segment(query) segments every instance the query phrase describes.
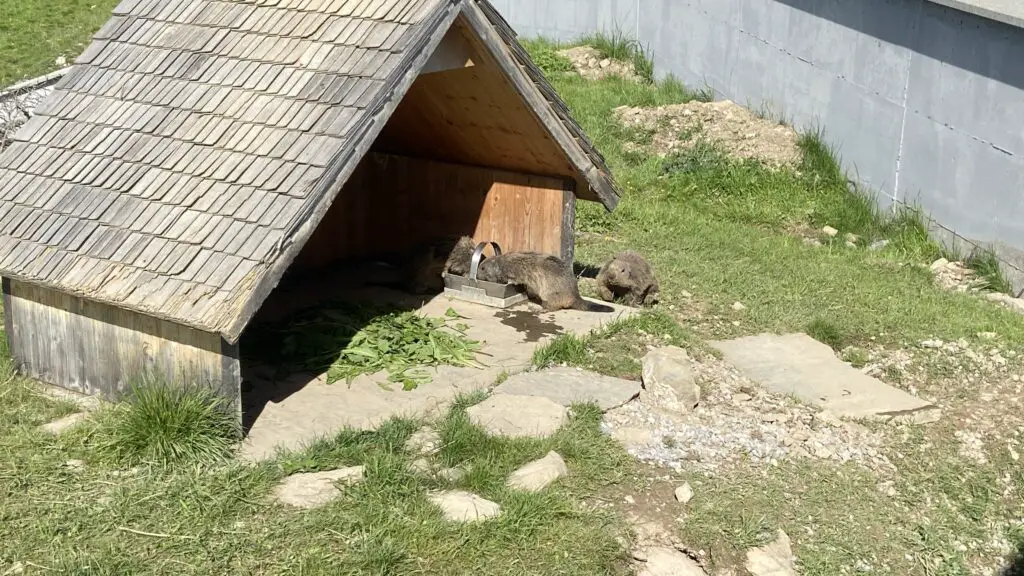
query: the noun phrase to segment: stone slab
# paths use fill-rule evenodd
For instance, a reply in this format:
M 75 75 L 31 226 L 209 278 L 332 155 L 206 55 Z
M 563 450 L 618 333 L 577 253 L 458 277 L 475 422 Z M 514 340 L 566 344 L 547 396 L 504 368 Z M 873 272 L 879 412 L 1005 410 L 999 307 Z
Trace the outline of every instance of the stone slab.
M 464 491 L 454 490 L 428 495 L 429 500 L 441 509 L 444 516 L 447 520 L 455 522 L 471 522 L 489 519 L 499 515 L 502 510 L 499 505 L 474 494 Z
M 274 490 L 275 497 L 279 502 L 295 507 L 307 509 L 322 506 L 335 499 L 341 494 L 337 487 L 338 484 L 350 485 L 362 480 L 364 473 L 364 466 L 356 466 L 334 470 L 312 473 L 304 473 L 294 474 L 282 480 Z
M 466 412 L 472 424 L 481 428 L 490 435 L 514 438 L 543 438 L 553 434 L 568 421 L 568 408 L 545 398 L 533 396 L 495 395 L 471 407 Z
M 568 468 L 563 458 L 556 452 L 550 451 L 546 456 L 528 463 L 513 472 L 507 480 L 507 486 L 513 489 L 534 492 L 540 491 L 560 478 L 568 474 Z
M 838 359 L 831 348 L 804 333 L 781 335 L 764 334 L 727 341 L 718 341 L 708 343 L 722 353 L 726 361 L 734 365 L 749 378 L 759 383 L 772 393 L 789 395 L 842 417 L 889 421 L 894 419 L 922 423 L 935 421 L 940 415 L 938 407 L 886 384 L 855 369 Z
M 515 373 L 530 367 L 534 350 L 563 333 L 585 334 L 605 324 L 634 314 L 637 310 L 614 305 L 615 312 L 605 313 L 570 310 L 547 313 L 532 304 L 522 304 L 503 310 L 437 295 L 424 302 L 401 292 L 377 288 L 368 289 L 358 288 L 329 296 L 353 301 L 395 302 L 409 306 L 422 314 L 437 317 L 444 316 L 449 307 L 465 318 L 468 336 L 482 343 L 482 355 L 478 358 L 487 368 L 438 367 L 431 383 L 406 392 L 399 385 L 387 391 L 378 384 L 386 381 L 386 373 L 364 376 L 355 379 L 350 386 L 343 382 L 327 385 L 325 375 L 298 374 L 284 381 L 254 380 L 252 393 L 243 393 L 243 403 L 257 405 L 249 410 L 256 413 L 246 438 L 238 449 L 240 457 L 251 462 L 272 458 L 278 450 L 297 450 L 322 438 L 329 437 L 344 429 L 372 430 L 392 417 L 419 417 L 444 411 L 458 395 L 486 389 L 493 385 L 502 372 Z M 317 301 L 328 296 L 325 292 L 311 296 Z M 263 398 L 254 401 L 252 395 Z
M 89 417 L 84 411 L 70 414 L 59 419 L 43 425 L 40 427 L 43 431 L 54 435 L 58 435 L 73 427 L 77 426 L 85 421 Z
M 568 407 L 575 403 L 596 403 L 603 412 L 623 405 L 638 396 L 642 388 L 640 382 L 611 377 L 569 367 L 557 367 L 533 372 L 524 372 L 511 376 L 494 390 L 494 394 L 503 394 L 544 397 L 564 406 Z

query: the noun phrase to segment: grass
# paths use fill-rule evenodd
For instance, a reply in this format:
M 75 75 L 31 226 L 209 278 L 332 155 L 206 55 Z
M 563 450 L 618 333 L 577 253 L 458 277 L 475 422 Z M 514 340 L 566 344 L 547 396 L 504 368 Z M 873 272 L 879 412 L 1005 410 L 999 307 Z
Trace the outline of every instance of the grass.
M 1012 290 L 1009 282 L 1003 274 L 1000 268 L 999 262 L 994 252 L 990 250 L 979 250 L 964 260 L 964 264 L 975 271 L 979 279 L 984 280 L 984 287 L 995 292 L 1011 293 Z
M 801 137 L 802 162 L 799 171 L 771 171 L 753 161 L 736 161 L 701 146 L 679 157 L 655 158 L 624 151 L 622 143 L 632 135 L 613 121 L 611 110 L 618 106 L 655 106 L 692 100 L 697 95 L 673 83 L 648 86 L 615 78 L 589 82 L 568 74 L 552 80 L 584 128 L 609 162 L 625 195 L 614 214 L 586 202 L 577 207 L 578 244 L 576 257 L 584 263 L 601 263 L 624 246 L 638 248 L 658 271 L 664 303 L 681 302 L 684 291 L 724 312 L 736 300 L 748 306 L 739 327 L 710 331 L 707 323 L 690 322 L 689 327 L 702 336 L 769 331 L 803 331 L 815 318 L 824 317 L 839 328 L 847 345 L 863 344 L 873 338 L 880 345 L 938 337 L 952 341 L 982 331 L 998 331 L 1011 343 L 1024 345 L 1024 327 L 1017 316 L 973 297 L 937 290 L 927 269 L 906 264 L 926 264 L 941 254 L 912 209 L 882 215 L 868 197 L 852 193 L 834 155 L 818 133 Z M 826 224 L 840 229 L 839 242 L 820 248 L 809 247 L 791 232 L 795 229 L 819 229 Z M 847 232 L 860 236 L 862 245 L 883 239 L 889 241 L 884 250 L 847 249 L 841 239 Z
M 8 0 L 0 3 L 0 88 L 30 77 L 45 74 L 59 68 L 56 59 L 63 56 L 68 64 L 85 49 L 91 36 L 109 18 L 110 12 L 117 4 L 117 0 Z
M 35 429 L 75 408 L 39 395 L 33 384 L 15 376 L 3 350 L 0 366 L 0 574 L 21 562 L 45 572 L 76 574 L 410 574 L 628 574 L 629 566 L 617 539 L 623 532 L 621 516 L 580 505 L 603 487 L 627 484 L 634 462 L 599 431 L 600 414 L 593 406 L 575 406 L 570 424 L 544 441 L 496 439 L 472 426 L 464 410 L 482 396 L 463 397 L 434 425 L 443 439 L 435 464 L 467 470 L 457 482 L 416 472 L 403 443 L 422 423 L 395 419 L 371 432 L 348 431 L 254 467 L 220 460 L 231 433 L 209 398 L 162 391 L 143 393 L 88 425 L 54 438 Z M 1024 347 L 1024 324 L 1020 317 L 977 298 L 937 289 L 924 265 L 940 254 L 912 210 L 881 214 L 870 199 L 852 191 L 822 133 L 803 135 L 799 170 L 771 171 L 754 162 L 731 160 L 713 147 L 699 147 L 674 157 L 654 158 L 624 150 L 623 142 L 637 136 L 614 123 L 611 112 L 615 106 L 657 106 L 708 97 L 672 80 L 640 84 L 614 77 L 591 83 L 569 73 L 551 43 L 532 42 L 530 47 L 593 141 L 608 159 L 625 194 L 618 209 L 610 214 L 587 202 L 578 205 L 578 259 L 595 265 L 626 246 L 643 252 L 660 276 L 662 303 L 657 309 L 582 337 L 563 336 L 534 355 L 538 367 L 562 363 L 635 379 L 648 345 L 673 344 L 702 355 L 701 338 L 769 332 L 807 331 L 857 365 L 867 361 L 867 345 L 896 348 L 928 338 L 954 340 L 994 331 L 1007 349 Z M 980 572 L 979 565 L 1005 553 L 987 543 L 1002 537 L 1019 547 L 1024 539 L 1024 476 L 1008 442 L 1017 437 L 1012 401 L 998 407 L 999 430 L 987 463 L 965 460 L 956 434 L 990 418 L 945 416 L 939 426 L 881 430 L 897 471 L 889 476 L 852 466 L 784 460 L 770 468 L 742 464 L 717 477 L 685 474 L 696 490 L 678 534 L 691 548 L 707 550 L 715 567 L 739 567 L 745 548 L 766 542 L 779 527 L 791 535 L 804 576 L 876 571 L 917 576 L 949 576 Z M 6 79 L 44 72 L 58 52 L 84 46 L 86 32 L 101 24 L 110 5 L 66 4 L 12 2 L 0 7 Z M 312 511 L 289 510 L 270 499 L 273 486 L 287 474 L 365 465 L 366 479 L 326 506 Z M 461 526 L 444 522 L 426 497 L 430 491 L 451 486 L 473 491 L 501 504 L 505 513 L 494 521 Z M 511 470 L 554 449 L 567 459 L 571 474 L 546 492 L 525 495 L 508 490 L 503 482 Z M 591 39 L 605 55 L 649 63 L 649 54 L 617 33 Z M 815 248 L 792 233 L 826 225 L 840 229 L 840 240 Z M 888 239 L 884 250 L 849 249 L 840 241 L 847 232 L 859 235 L 861 244 Z M 991 259 L 981 255 L 971 263 L 997 288 L 1001 286 Z M 969 400 L 983 387 L 943 382 Z M 729 309 L 736 300 L 747 306 L 741 315 Z M 73 458 L 86 463 L 82 471 L 66 465 Z M 890 481 L 892 495 L 879 488 Z
M 644 312 L 625 320 L 614 322 L 583 337 L 571 334 L 560 335 L 548 344 L 535 350 L 532 363 L 537 369 L 557 365 L 565 365 L 584 368 L 606 374 L 634 380 L 640 380 L 642 367 L 641 360 L 647 350 L 647 345 L 669 345 L 695 349 L 702 353 L 708 352 L 693 336 L 668 315 L 662 312 Z
M 469 423 L 463 410 L 481 396 L 464 398 L 435 424 L 445 442 L 438 464 L 464 466 L 470 471 L 457 485 L 414 470 L 403 443 L 421 424 L 396 418 L 372 432 L 347 431 L 259 466 L 226 465 L 202 469 L 181 462 L 169 467 L 143 466 L 130 471 L 107 458 L 85 430 L 56 438 L 36 433 L 34 427 L 68 408 L 32 392 L 32 385 L 17 378 L 0 383 L 0 395 L 11 401 L 0 405 L 0 567 L 4 572 L 19 562 L 61 574 L 213 574 L 260 573 L 283 574 L 628 574 L 623 551 L 616 538 L 622 535 L 622 523 L 607 512 L 582 510 L 576 503 L 604 483 L 630 471 L 630 459 L 598 430 L 599 411 L 589 406 L 575 406 L 573 419 L 556 435 L 546 440 L 506 440 L 489 438 Z M 287 474 L 363 464 L 366 480 L 343 491 L 339 499 L 313 511 L 290 509 L 274 502 L 270 494 L 276 482 Z M 451 487 L 470 489 L 501 504 L 504 513 L 493 521 L 463 525 L 446 522 L 427 498 L 429 491 Z M 523 494 L 506 489 L 503 477 L 525 462 L 542 456 L 555 449 L 566 459 L 572 474 L 541 494 Z M 84 469 L 74 471 L 63 464 L 71 457 L 85 461 Z
M 634 70 L 639 78 L 650 85 L 654 82 L 654 73 L 653 56 L 650 50 L 637 40 L 630 37 L 618 27 L 608 32 L 599 32 L 593 35 L 580 38 L 577 43 L 591 46 L 597 50 L 602 58 L 607 58 L 632 63 Z
M 233 445 L 241 437 L 235 412 L 214 392 L 208 388 L 195 386 L 174 386 L 160 380 L 148 379 L 134 384 L 126 401 L 109 409 L 101 417 L 93 439 L 96 451 L 118 465 L 128 467 L 144 464 L 167 466 L 184 463 L 197 463 L 223 461 L 230 457 Z

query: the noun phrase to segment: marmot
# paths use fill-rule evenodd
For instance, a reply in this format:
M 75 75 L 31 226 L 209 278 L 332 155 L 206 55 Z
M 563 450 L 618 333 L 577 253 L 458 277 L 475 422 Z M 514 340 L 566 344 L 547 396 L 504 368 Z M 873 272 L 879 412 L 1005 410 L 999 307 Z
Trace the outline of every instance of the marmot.
M 405 258 L 401 266 L 405 273 L 405 286 L 407 290 L 414 294 L 434 293 L 444 291 L 444 282 L 442 274 L 448 268 L 450 260 L 461 240 L 454 237 L 443 237 L 416 246 Z
M 652 268 L 646 260 L 636 252 L 629 250 L 617 254 L 600 269 L 596 279 L 598 293 L 601 299 L 610 302 L 619 299 L 630 306 L 653 305 L 658 302 L 659 292 L 659 285 Z
M 478 269 L 477 279 L 489 282 L 522 286 L 531 299 L 539 300 L 543 308 L 548 311 L 571 309 L 599 312 L 614 312 L 613 308 L 585 301 L 580 295 L 577 281 L 570 268 L 559 257 L 535 252 L 514 252 L 498 256 L 482 257 Z M 447 263 L 447 271 L 453 274 L 465 276 L 469 274 L 472 257 L 476 244 L 470 237 L 463 237 L 456 244 Z
M 551 311 L 570 309 L 598 312 L 614 312 L 613 308 L 589 302 L 581 297 L 576 278 L 569 267 L 560 259 L 554 256 L 535 252 L 518 252 L 488 258 L 481 263 L 478 273 L 478 278 L 485 281 L 518 285 L 525 289 L 528 297 L 539 301 L 544 310 Z

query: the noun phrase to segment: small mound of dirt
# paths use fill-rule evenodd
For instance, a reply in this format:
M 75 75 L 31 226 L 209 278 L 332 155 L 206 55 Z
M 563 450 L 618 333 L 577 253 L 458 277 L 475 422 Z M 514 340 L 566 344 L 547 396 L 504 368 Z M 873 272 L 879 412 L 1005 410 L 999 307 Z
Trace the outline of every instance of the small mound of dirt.
M 758 160 L 771 167 L 796 166 L 800 159 L 797 133 L 790 127 L 758 117 L 746 109 L 728 100 L 708 103 L 695 101 L 686 103 L 650 108 L 620 106 L 613 111 L 615 117 L 623 126 L 643 131 L 650 135 L 650 144 L 631 143 L 634 149 L 641 148 L 648 152 L 663 156 L 687 150 L 703 139 L 722 148 L 734 157 Z
M 595 48 L 588 46 L 579 46 L 559 51 L 558 54 L 570 60 L 577 73 L 582 77 L 589 80 L 598 80 L 612 76 L 618 76 L 628 80 L 636 81 L 640 80 L 632 64 L 602 57 L 601 53 Z
M 934 274 L 936 282 L 944 289 L 959 292 L 979 292 L 988 285 L 985 280 L 977 277 L 975 271 L 969 268 L 963 262 L 951 262 L 941 257 L 930 265 L 930 269 Z

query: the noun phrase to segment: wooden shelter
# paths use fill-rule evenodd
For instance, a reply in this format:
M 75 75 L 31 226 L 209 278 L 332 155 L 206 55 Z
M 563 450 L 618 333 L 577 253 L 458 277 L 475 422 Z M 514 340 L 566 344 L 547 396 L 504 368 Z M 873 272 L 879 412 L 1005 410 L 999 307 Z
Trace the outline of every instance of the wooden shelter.
M 231 400 L 240 396 L 239 337 L 287 269 L 321 267 L 341 259 L 403 249 L 440 233 L 466 233 L 501 243 L 506 250 L 532 249 L 572 258 L 574 199 L 596 201 L 613 210 L 619 196 L 604 162 L 516 40 L 514 32 L 486 0 L 124 0 L 0 159 L 0 260 L 7 336 L 18 367 L 30 376 L 67 388 L 114 398 L 142 371 L 208 382 Z

